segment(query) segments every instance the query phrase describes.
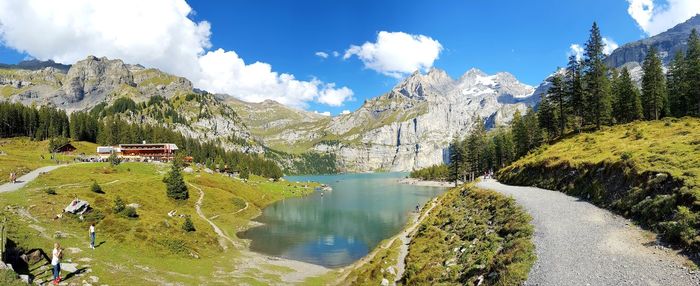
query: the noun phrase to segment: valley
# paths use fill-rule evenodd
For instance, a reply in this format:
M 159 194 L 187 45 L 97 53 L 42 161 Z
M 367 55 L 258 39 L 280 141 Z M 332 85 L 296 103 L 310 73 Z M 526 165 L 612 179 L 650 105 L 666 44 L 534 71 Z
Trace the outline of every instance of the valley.
M 567 20 L 565 24 L 548 16 L 536 19 L 493 10 L 494 4 L 480 3 L 481 9 L 446 11 L 457 3 L 385 5 L 389 2 L 327 4 L 310 8 L 305 1 L 271 5 L 272 15 L 255 14 L 245 6 L 260 3 L 197 3 L 197 11 L 185 0 L 168 0 L 155 3 L 73 3 L 68 7 L 0 2 L 0 52 L 0 94 L 0 285 L 383 285 L 700 285 L 700 14 L 679 16 L 681 10 L 700 11 L 695 2 L 644 3 L 630 0 L 624 3 L 637 26 L 631 27 L 609 11 L 598 11 L 572 0 L 568 13 L 547 6 Z M 207 5 L 222 6 L 210 20 L 196 13 Z M 212 38 L 212 31 L 231 29 L 227 38 Z M 333 13 L 315 13 L 326 5 L 333 6 Z M 57 17 L 32 15 L 47 10 Z M 422 32 L 386 31 L 392 27 Z M 443 25 L 460 22 L 461 30 Z

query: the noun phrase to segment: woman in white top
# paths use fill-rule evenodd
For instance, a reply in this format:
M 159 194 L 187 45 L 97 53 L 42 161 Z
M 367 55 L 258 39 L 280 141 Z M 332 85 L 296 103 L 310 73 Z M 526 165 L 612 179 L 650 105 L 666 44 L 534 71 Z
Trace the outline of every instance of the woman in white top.
M 55 243 L 54 248 L 52 252 L 52 258 L 51 263 L 53 267 L 53 278 L 54 276 L 53 284 L 57 286 L 60 281 L 61 277 L 60 276 L 60 261 L 62 257 L 62 251 L 61 247 L 59 243 Z
M 90 247 L 91 249 L 95 249 L 95 226 L 92 222 L 89 228 L 90 243 Z

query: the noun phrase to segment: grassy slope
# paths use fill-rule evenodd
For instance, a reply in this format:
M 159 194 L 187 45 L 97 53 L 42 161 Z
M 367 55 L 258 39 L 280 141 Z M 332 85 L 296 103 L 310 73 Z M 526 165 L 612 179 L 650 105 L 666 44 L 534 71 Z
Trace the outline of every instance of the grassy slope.
M 514 200 L 492 191 L 481 190 L 468 185 L 450 190 L 443 195 L 442 203 L 436 207 L 418 229 L 416 235 L 410 244 L 406 263 L 407 267 L 403 282 L 407 285 L 426 285 L 430 284 L 451 285 L 476 284 L 481 276 L 485 285 L 517 285 L 524 282 L 535 260 L 534 247 L 532 242 L 533 228 L 529 223 L 531 219 L 522 208 L 517 205 Z
M 588 199 L 597 204 L 632 218 L 664 235 L 670 240 L 700 250 L 700 238 L 698 234 L 698 207 L 700 203 L 700 119 L 685 118 L 646 122 L 640 122 L 616 126 L 594 133 L 576 135 L 550 146 L 544 147 L 499 171 L 498 176 L 501 181 L 512 184 L 531 185 L 557 190 Z
M 51 155 L 48 151 L 48 140 L 44 141 L 33 141 L 28 138 L 11 138 L 9 139 L 0 139 L 0 184 L 9 181 L 9 173 L 13 171 L 18 173 L 18 177 L 30 171 L 43 166 L 55 165 L 56 161 L 51 159 Z M 56 158 L 59 162 L 72 162 L 75 155 L 82 153 L 89 154 L 95 154 L 97 145 L 93 143 L 85 142 L 71 142 L 78 149 L 71 155 L 66 155 L 58 154 Z M 44 158 L 40 158 L 43 154 Z
M 71 165 L 40 176 L 21 190 L 0 195 L 0 205 L 10 206 L 1 210 L 10 220 L 12 239 L 23 249 L 41 248 L 48 252 L 54 240 L 58 240 L 67 248 L 79 248 L 83 251 L 75 253 L 68 252 L 65 258 L 78 263 L 78 267 L 89 265 L 92 275 L 100 277 L 100 283 L 117 284 L 161 284 L 167 282 L 182 282 L 188 284 L 210 283 L 228 284 L 232 279 L 253 284 L 279 282 L 280 275 L 292 270 L 271 266 L 258 271 L 236 269 L 242 258 L 239 250 L 230 246 L 223 252 L 218 238 L 209 225 L 196 214 L 194 206 L 200 193 L 190 186 L 190 199 L 186 202 L 177 202 L 166 198 L 162 176 L 170 167 L 166 165 L 135 163 L 125 163 L 113 168 L 105 163 Z M 313 186 L 306 188 L 289 182 L 270 182 L 257 176 L 245 182 L 218 175 L 197 172 L 185 175 L 186 181 L 202 188 L 205 194 L 201 211 L 236 241 L 235 232 L 248 225 L 251 219 L 259 214 L 261 208 L 274 202 L 289 197 L 305 195 L 313 190 Z M 89 201 L 94 208 L 106 217 L 97 224 L 99 246 L 95 251 L 88 248 L 87 223 L 67 216 L 59 220 L 52 219 L 75 197 Z M 127 219 L 111 212 L 116 196 L 120 196 L 127 204 L 138 203 L 139 219 Z M 192 233 L 181 231 L 182 218 L 170 218 L 166 213 L 171 210 L 191 216 L 197 231 Z M 89 188 L 93 181 L 99 182 L 106 194 L 92 193 Z M 66 233 L 69 237 L 57 239 L 53 237 L 56 231 Z M 58 194 L 52 196 L 43 191 L 49 187 L 54 188 Z M 37 273 L 38 278 L 46 278 L 50 273 Z

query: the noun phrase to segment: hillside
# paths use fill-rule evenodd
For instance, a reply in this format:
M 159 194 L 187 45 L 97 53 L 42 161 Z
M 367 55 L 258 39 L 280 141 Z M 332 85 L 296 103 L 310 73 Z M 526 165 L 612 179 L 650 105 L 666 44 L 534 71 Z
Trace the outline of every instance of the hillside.
M 232 278 L 242 283 L 278 283 L 288 280 L 287 275 L 307 271 L 304 264 L 277 260 L 273 261 L 247 251 L 244 242 L 236 237 L 237 232 L 249 226 L 250 220 L 260 214 L 262 208 L 283 198 L 303 196 L 312 192 L 315 184 L 300 184 L 288 182 L 271 182 L 264 178 L 253 176 L 247 182 L 194 168 L 193 172 L 184 174 L 189 189 L 190 199 L 183 202 L 168 199 L 162 179 L 170 165 L 143 163 L 123 163 L 115 167 L 105 163 L 70 164 L 40 176 L 21 190 L 0 194 L 1 215 L 8 219 L 11 243 L 24 253 L 37 249 L 49 252 L 54 241 L 60 241 L 67 250 L 64 264 L 73 264 L 78 269 L 77 276 L 67 276 L 69 284 L 94 279 L 92 283 L 115 285 L 125 284 L 160 285 L 167 283 L 197 284 L 201 283 L 228 284 Z M 93 211 L 82 220 L 77 216 L 66 215 L 56 220 L 56 215 L 75 198 L 79 198 L 90 202 Z M 45 281 L 51 272 L 42 270 L 45 262 L 33 257 L 29 264 L 13 263 L 20 272 L 26 271 Z M 129 218 L 113 211 L 117 197 L 136 208 L 137 217 Z M 94 250 L 88 248 L 87 228 L 90 221 L 96 221 L 98 247 Z M 196 231 L 187 233 L 181 229 L 184 219 L 180 215 L 191 216 Z M 19 148 L 6 146 L 22 144 L 22 140 L 6 139 L 5 146 L 10 153 Z M 94 181 L 102 187 L 103 194 L 92 192 L 90 188 Z M 208 221 L 217 225 L 229 239 L 217 234 Z M 170 217 L 167 212 L 175 210 L 177 215 Z M 197 209 L 200 204 L 201 214 L 210 221 L 203 219 Z M 309 277 L 307 273 L 295 277 Z M 244 260 L 248 266 L 241 266 Z
M 668 118 L 660 121 L 638 122 L 610 127 L 594 133 L 573 135 L 552 145 L 543 146 L 497 173 L 499 181 L 509 184 L 534 186 L 561 191 L 585 199 L 630 218 L 659 233 L 669 241 L 694 251 L 700 250 L 700 239 L 697 222 L 698 212 L 697 206 L 700 199 L 700 120 L 695 118 Z

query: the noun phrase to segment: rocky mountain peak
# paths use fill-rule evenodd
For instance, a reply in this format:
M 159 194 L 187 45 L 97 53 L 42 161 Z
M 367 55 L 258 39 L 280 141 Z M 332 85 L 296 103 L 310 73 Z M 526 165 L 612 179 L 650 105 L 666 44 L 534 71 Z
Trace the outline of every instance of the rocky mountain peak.
M 394 91 L 412 99 L 424 99 L 427 95 L 428 92 L 434 92 L 439 93 L 449 88 L 453 83 L 453 81 L 445 71 L 437 68 L 432 68 L 428 73 L 424 75 L 417 71 L 412 74 L 394 87 L 393 91 Z
M 68 70 L 63 90 L 67 99 L 72 102 L 83 100 L 87 96 L 95 95 L 96 99 L 104 99 L 105 93 L 113 90 L 121 84 L 125 84 L 131 86 L 135 86 L 133 75 L 123 61 L 116 59 L 111 61 L 105 57 L 99 58 L 93 56 L 89 56 L 84 60 L 78 61 Z

